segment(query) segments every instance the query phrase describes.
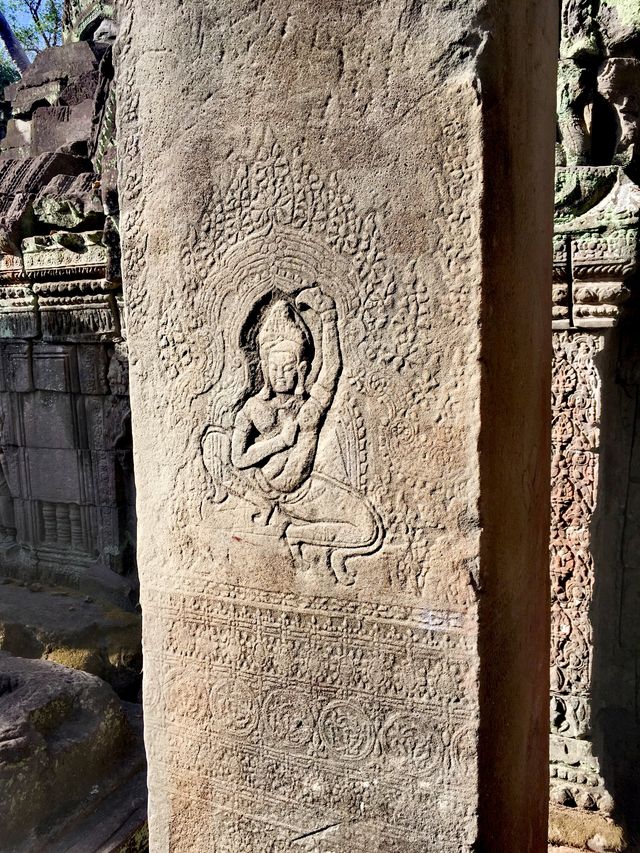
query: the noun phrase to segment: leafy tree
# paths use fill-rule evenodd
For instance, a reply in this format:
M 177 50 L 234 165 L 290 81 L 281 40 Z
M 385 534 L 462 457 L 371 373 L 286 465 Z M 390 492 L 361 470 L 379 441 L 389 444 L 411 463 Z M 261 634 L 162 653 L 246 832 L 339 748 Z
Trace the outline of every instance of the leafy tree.
M 63 0 L 0 0 L 0 10 L 5 16 L 17 38 L 27 55 L 32 59 L 44 48 L 61 44 L 62 36 Z
M 20 79 L 20 73 L 14 62 L 11 59 L 6 51 L 0 50 L 0 90 Z

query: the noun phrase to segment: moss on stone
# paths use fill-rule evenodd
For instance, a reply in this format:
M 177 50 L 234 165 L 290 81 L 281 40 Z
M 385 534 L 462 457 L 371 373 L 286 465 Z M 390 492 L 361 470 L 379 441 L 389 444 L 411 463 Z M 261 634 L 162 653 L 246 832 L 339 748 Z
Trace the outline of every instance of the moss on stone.
M 93 649 L 66 647 L 59 647 L 48 651 L 44 658 L 49 661 L 63 665 L 69 668 L 85 672 L 103 677 L 104 665 L 99 654 Z
M 628 27 L 640 26 L 640 5 L 637 0 L 602 0 L 602 7 L 610 10 L 612 14 L 617 15 L 621 23 Z
M 148 824 L 146 823 L 132 835 L 124 844 L 124 845 L 118 848 L 118 853 L 147 853 L 149 850 L 149 841 Z
M 599 839 L 602 849 L 613 853 L 617 853 L 626 849 L 626 842 L 622 828 L 612 820 L 598 812 L 589 812 L 582 809 L 565 807 L 552 804 L 550 808 L 549 825 L 549 843 L 567 845 L 583 849 L 590 849 L 587 843 Z

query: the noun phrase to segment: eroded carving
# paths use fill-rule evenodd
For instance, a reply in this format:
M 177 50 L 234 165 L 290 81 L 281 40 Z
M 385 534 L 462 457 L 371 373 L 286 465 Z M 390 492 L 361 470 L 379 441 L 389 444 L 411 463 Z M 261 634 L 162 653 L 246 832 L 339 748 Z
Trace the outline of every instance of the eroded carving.
M 596 809 L 608 800 L 597 762 L 590 749 L 591 717 L 589 700 L 593 651 L 590 612 L 594 582 L 594 564 L 591 549 L 590 527 L 597 495 L 600 405 L 600 379 L 594 363 L 603 346 L 602 335 L 559 333 L 554 336 L 552 496 L 551 554 L 552 601 L 551 698 L 551 781 L 553 789 L 563 783 L 575 802 L 588 792 Z M 576 741 L 581 741 L 583 748 L 576 751 Z
M 338 582 L 350 584 L 356 579 L 347 562 L 349 556 L 370 554 L 381 545 L 380 520 L 368 501 L 352 486 L 316 467 L 320 435 L 334 398 L 343 366 L 335 301 L 316 285 L 288 294 L 272 292 L 244 332 L 244 352 L 250 384 L 259 387 L 239 402 L 230 433 L 222 426 L 210 426 L 204 434 L 205 459 L 215 484 L 215 500 L 223 502 L 229 493 L 249 504 L 250 523 L 244 529 L 245 533 L 285 538 L 295 565 L 303 570 L 320 564 L 330 568 Z

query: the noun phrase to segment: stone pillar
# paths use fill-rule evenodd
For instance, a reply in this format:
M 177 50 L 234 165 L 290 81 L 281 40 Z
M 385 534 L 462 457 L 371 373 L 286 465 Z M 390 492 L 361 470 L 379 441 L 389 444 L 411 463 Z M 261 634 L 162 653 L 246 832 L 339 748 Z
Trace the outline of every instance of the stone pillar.
M 564 0 L 560 49 L 554 274 L 554 349 L 551 562 L 552 599 L 551 694 L 551 800 L 550 839 L 558 844 L 618 851 L 640 831 L 640 785 L 637 772 L 640 741 L 637 683 L 637 525 L 637 436 L 638 332 L 637 279 L 640 206 L 637 92 L 640 84 L 640 10 L 620 0 L 599 4 Z
M 627 736 L 625 748 L 611 748 L 619 724 L 610 711 L 634 704 L 635 696 L 629 696 L 628 669 L 635 670 L 635 660 L 618 648 L 622 634 L 618 611 L 622 570 L 617 564 L 623 549 L 623 523 L 631 473 L 633 406 L 629 399 L 631 392 L 615 385 L 621 340 L 616 326 L 621 305 L 629 296 L 630 279 L 637 266 L 637 238 L 640 192 L 618 168 L 575 167 L 558 170 L 559 201 L 556 231 L 554 328 L 551 557 L 552 618 L 551 671 L 551 801 L 550 840 L 583 846 L 598 836 L 607 850 L 620 849 L 623 828 L 634 815 L 622 813 L 620 770 L 634 754 L 637 731 Z M 607 182 L 614 187 L 602 201 L 580 217 L 571 216 L 562 206 L 568 186 L 575 197 L 576 186 L 586 195 L 593 186 Z M 628 373 L 634 359 L 622 351 L 621 368 Z
M 119 145 L 145 647 L 146 735 L 150 764 L 152 850 L 248 851 L 540 851 L 546 833 L 548 642 L 548 503 L 551 233 L 555 9 L 537 2 L 361 3 L 122 0 L 119 60 Z

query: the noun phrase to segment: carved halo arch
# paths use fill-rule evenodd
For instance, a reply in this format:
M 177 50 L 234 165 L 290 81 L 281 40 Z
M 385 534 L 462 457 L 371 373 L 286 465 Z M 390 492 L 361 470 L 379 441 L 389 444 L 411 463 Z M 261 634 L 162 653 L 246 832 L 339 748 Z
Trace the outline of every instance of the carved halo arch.
M 278 233 L 248 238 L 226 249 L 200 288 L 196 301 L 196 312 L 204 321 L 203 329 L 209 336 L 206 346 L 208 375 L 214 391 L 210 411 L 210 423 L 229 427 L 235 411 L 249 393 L 252 383 L 251 368 L 245 353 L 246 329 L 256 311 L 256 307 L 269 301 L 270 294 L 292 297 L 304 288 L 316 285 L 335 300 L 340 325 L 342 345 L 350 361 L 358 353 L 357 345 L 363 333 L 357 315 L 358 289 L 352 264 L 313 236 L 293 229 L 278 229 Z M 313 318 L 305 317 L 313 338 L 317 339 L 319 329 L 313 327 Z M 319 367 L 317 357 L 308 380 L 312 381 Z

